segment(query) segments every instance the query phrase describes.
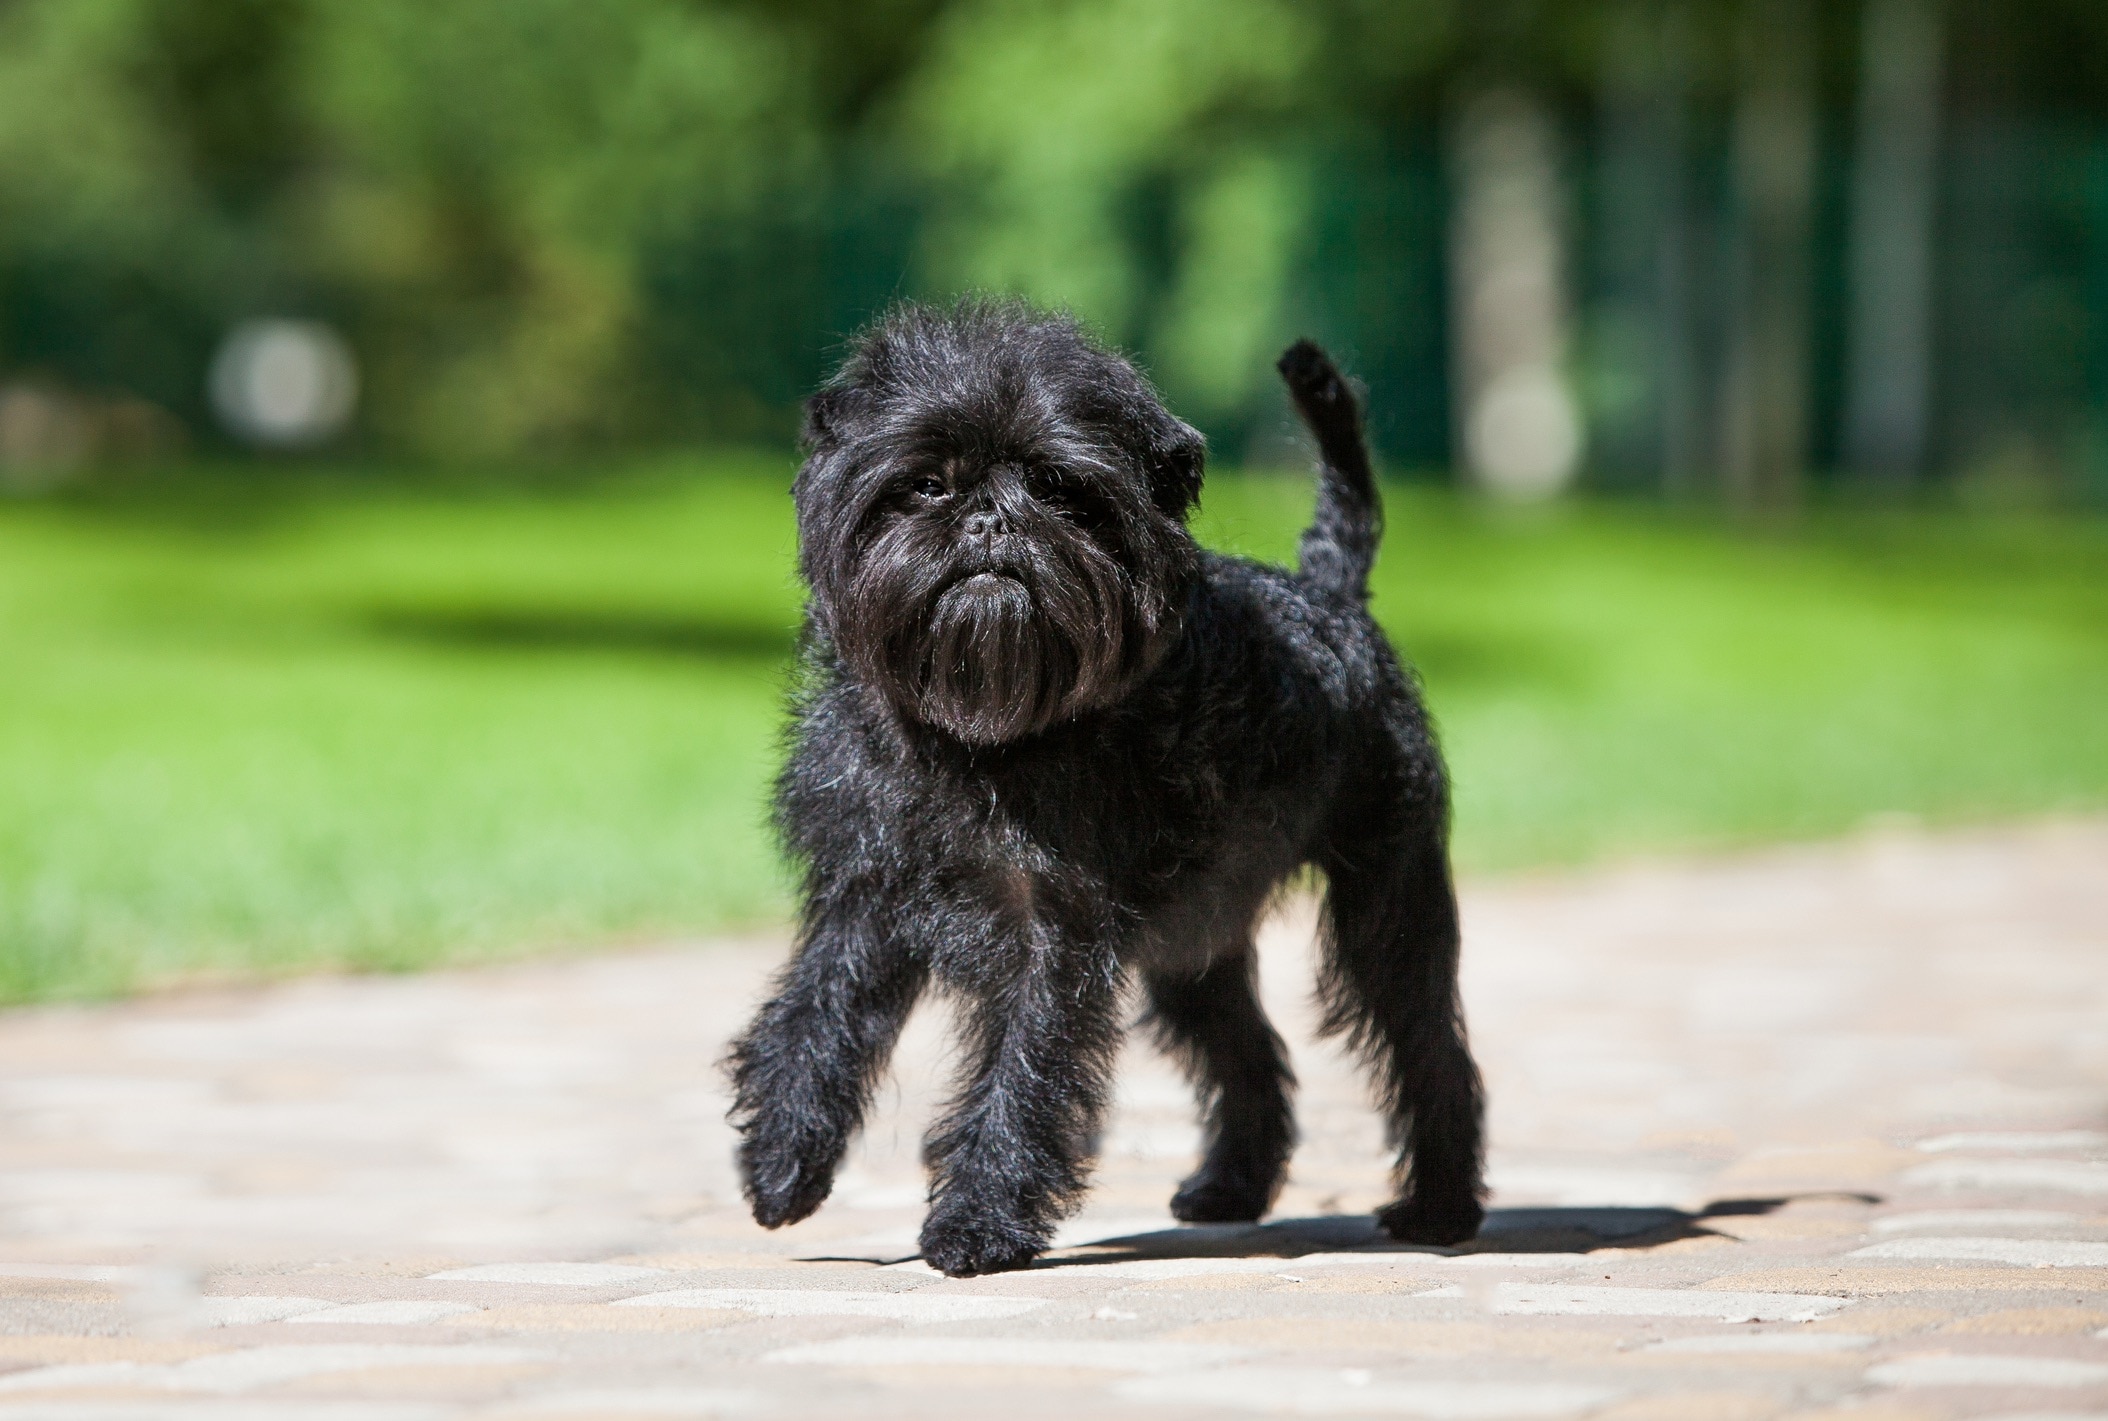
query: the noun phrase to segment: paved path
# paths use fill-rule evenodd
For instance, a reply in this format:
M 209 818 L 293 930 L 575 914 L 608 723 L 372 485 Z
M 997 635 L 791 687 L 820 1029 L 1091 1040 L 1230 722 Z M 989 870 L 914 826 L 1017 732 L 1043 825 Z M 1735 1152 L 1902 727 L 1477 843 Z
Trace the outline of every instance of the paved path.
M 759 1232 L 739 1208 L 712 1059 L 752 1002 L 776 943 L 717 944 L 416 978 L 325 981 L 0 1016 L 0 1418 L 524 1418 L 874 1415 L 1597 1417 L 1605 1421 L 2108 1416 L 2108 822 L 1933 837 L 1877 836 L 1838 846 L 1478 885 L 1467 897 L 1468 1003 L 1493 1094 L 1497 1206 L 1485 1239 L 1456 1255 L 1379 1244 L 1362 1213 L 1381 1198 L 1381 1143 L 1352 1077 L 1306 1033 L 1306 913 L 1287 912 L 1267 937 L 1268 992 L 1299 1051 L 1306 1142 L 1275 1221 L 1262 1229 L 1174 1229 L 1163 1208 L 1195 1145 L 1185 1092 L 1156 1060 L 1134 1053 L 1090 1208 L 1063 1236 L 1072 1249 L 1023 1274 L 950 1282 L 909 1260 L 921 1191 L 913 1144 L 943 1067 L 937 1023 L 919 1022 L 866 1144 L 819 1217 L 782 1235 Z

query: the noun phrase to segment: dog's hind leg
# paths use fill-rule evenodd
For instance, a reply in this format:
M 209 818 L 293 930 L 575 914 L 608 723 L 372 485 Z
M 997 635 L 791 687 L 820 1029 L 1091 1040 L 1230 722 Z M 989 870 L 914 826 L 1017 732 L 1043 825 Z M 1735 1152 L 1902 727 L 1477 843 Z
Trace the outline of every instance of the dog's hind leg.
M 1336 835 L 1318 861 L 1329 879 L 1320 990 L 1327 1034 L 1343 1034 L 1367 1063 L 1399 1152 L 1399 1199 L 1377 1215 L 1386 1232 L 1400 1241 L 1449 1246 L 1472 1238 L 1482 1220 L 1482 1087 L 1466 1043 L 1457 988 L 1458 921 L 1440 820 L 1431 825 L 1397 824 L 1405 811 L 1362 799 L 1355 814 L 1341 816 L 1352 836 Z
M 1207 1148 L 1200 1168 L 1182 1184 L 1169 1205 L 1174 1216 L 1186 1222 L 1254 1222 L 1267 1211 L 1279 1189 L 1295 1136 L 1290 1094 L 1295 1084 L 1283 1043 L 1266 1018 L 1256 993 L 1255 958 L 1248 941 L 1238 954 L 1218 958 L 1196 975 L 1147 974 L 1144 979 L 1149 999 L 1148 1023 L 1161 1047 L 1180 1063 L 1196 1088 L 1205 1119 Z

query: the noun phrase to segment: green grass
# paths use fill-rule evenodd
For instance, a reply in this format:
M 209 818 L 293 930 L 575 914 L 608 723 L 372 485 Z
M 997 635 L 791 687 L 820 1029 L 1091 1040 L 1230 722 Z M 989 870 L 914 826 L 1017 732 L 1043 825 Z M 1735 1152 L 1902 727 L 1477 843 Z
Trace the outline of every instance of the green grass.
M 642 469 L 561 491 L 433 490 L 341 475 L 197 474 L 91 500 L 0 504 L 0 998 L 96 994 L 199 973 L 267 973 L 322 965 L 385 968 L 776 920 L 786 883 L 763 825 L 784 665 L 796 614 L 784 462 L 755 456 Z M 1397 489 L 1375 606 L 1425 674 L 1458 779 L 1458 857 L 1476 870 L 1840 831 L 1886 811 L 1949 820 L 2108 805 L 2108 525 L 1831 512 L 1786 531 L 1751 533 L 1657 510 L 1584 504 L 1520 517 Z M 1199 526 L 1211 543 L 1286 557 L 1311 497 L 1305 479 L 1216 476 Z

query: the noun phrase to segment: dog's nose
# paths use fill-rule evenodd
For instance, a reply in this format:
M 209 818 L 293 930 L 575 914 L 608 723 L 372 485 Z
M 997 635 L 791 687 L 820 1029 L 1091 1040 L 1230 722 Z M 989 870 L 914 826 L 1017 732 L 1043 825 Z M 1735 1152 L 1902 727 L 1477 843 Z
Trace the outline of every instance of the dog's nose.
M 994 511 L 979 511 L 967 515 L 962 522 L 962 531 L 965 536 L 973 538 L 993 538 L 1003 532 L 1003 521 L 1001 515 Z

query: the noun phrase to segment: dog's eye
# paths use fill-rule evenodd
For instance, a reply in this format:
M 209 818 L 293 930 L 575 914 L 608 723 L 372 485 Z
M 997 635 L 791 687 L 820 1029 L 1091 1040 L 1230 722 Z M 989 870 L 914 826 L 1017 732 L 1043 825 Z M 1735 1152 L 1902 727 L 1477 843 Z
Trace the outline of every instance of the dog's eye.
M 1033 496 L 1041 501 L 1058 506 L 1072 506 L 1080 501 L 1083 491 L 1080 485 L 1057 474 L 1044 470 L 1035 470 L 1028 476 L 1027 486 Z
M 914 479 L 910 485 L 911 491 L 918 496 L 932 500 L 944 497 L 949 492 L 943 482 L 931 476 L 922 476 Z
M 1099 491 L 1085 479 L 1040 470 L 1029 480 L 1028 485 L 1034 497 L 1056 515 L 1078 526 L 1094 528 L 1104 523 L 1107 515 Z

